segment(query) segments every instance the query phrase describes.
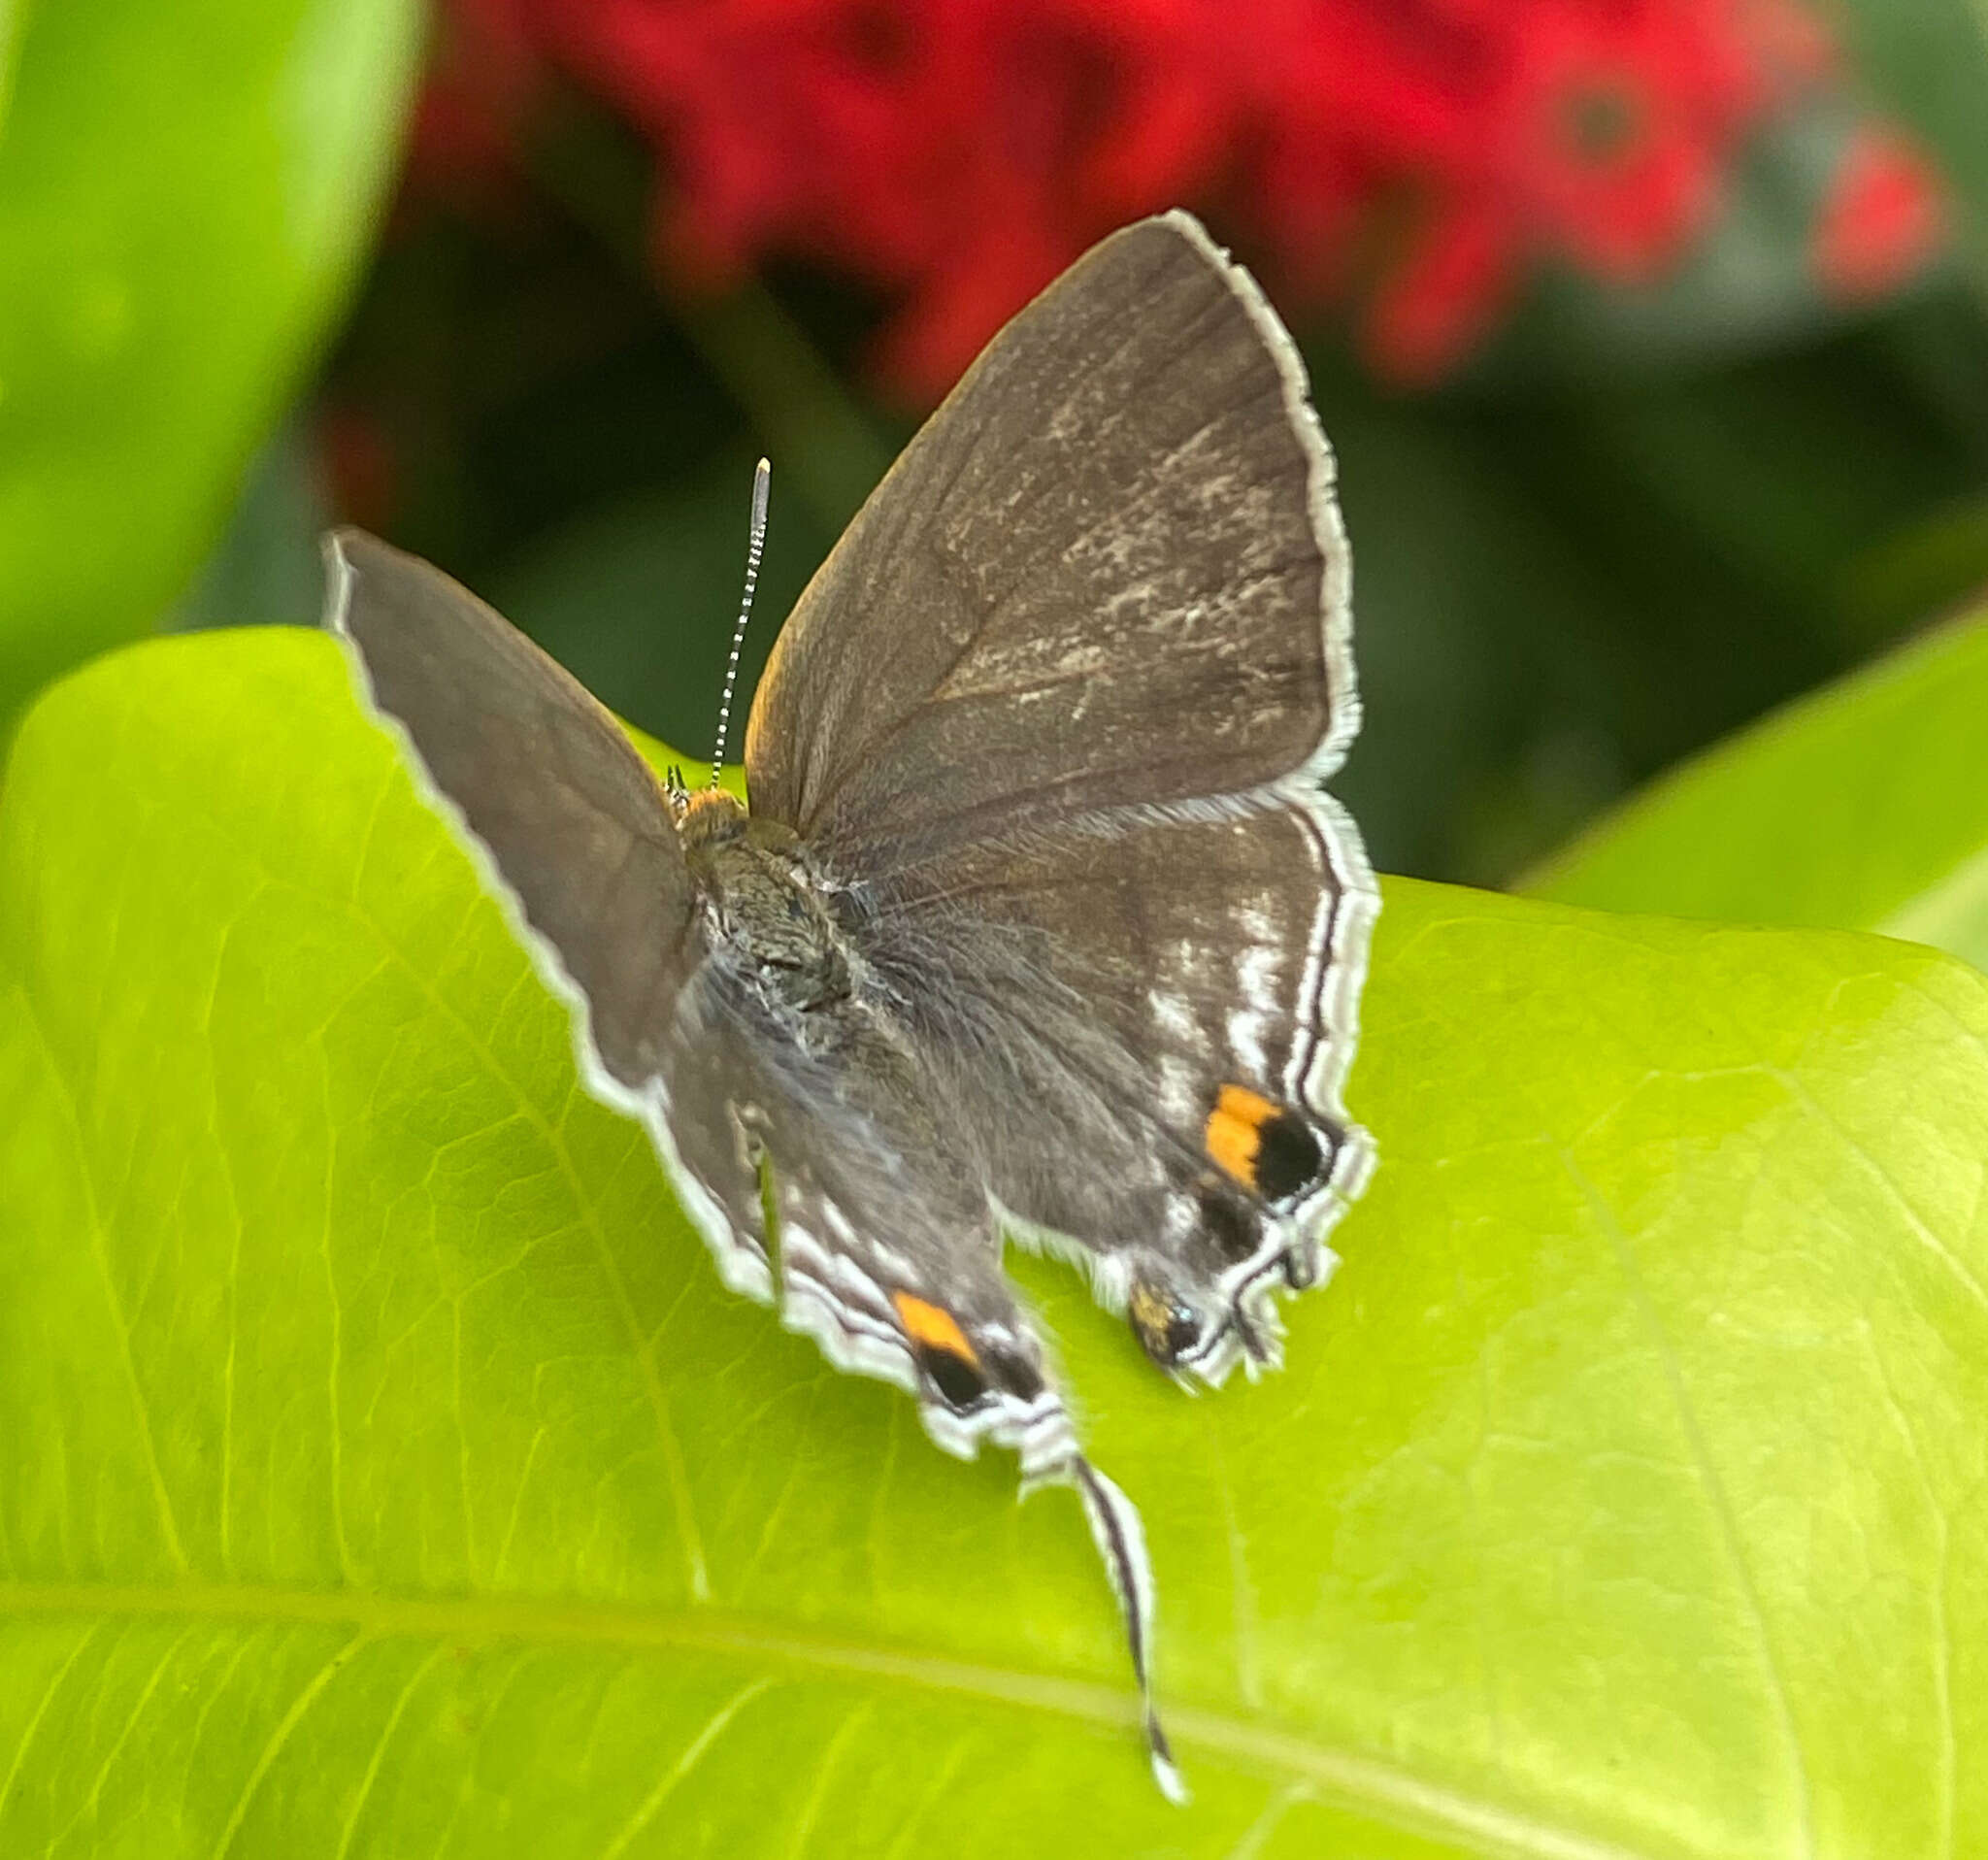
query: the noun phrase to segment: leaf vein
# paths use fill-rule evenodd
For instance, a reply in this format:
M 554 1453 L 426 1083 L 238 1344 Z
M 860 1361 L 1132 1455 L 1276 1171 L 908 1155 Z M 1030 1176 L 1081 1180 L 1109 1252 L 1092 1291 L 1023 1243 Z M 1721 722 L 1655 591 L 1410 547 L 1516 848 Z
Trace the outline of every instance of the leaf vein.
M 1562 1165 L 1614 1253 L 1638 1315 L 1654 1342 L 1696 1475 L 1708 1502 L 1726 1558 L 1733 1572 L 1736 1591 L 1754 1630 L 1770 1698 L 1788 1758 L 1795 1811 L 1792 1852 L 1813 1857 L 1812 1793 L 1806 1757 L 1797 1733 L 1787 1687 L 1757 1584 L 1753 1578 L 1730 1499 L 1711 1457 L 1673 1347 L 1638 1269 L 1629 1242 L 1609 1204 L 1577 1164 L 1571 1152 L 1561 1149 Z
M 83 1190 L 93 1257 L 99 1273 L 138 1428 L 138 1433 L 169 1554 L 182 1572 L 189 1570 L 160 1462 L 149 1406 L 140 1378 L 129 1326 L 111 1263 L 107 1231 L 102 1216 L 75 1089 L 61 1068 L 56 1052 L 37 1013 L 31 991 L 22 985 L 15 990 L 24 1009 L 24 1022 L 33 1032 L 47 1061 L 50 1076 L 63 1109 Z
M 375 1788 L 384 1756 L 416 1689 L 448 1649 L 439 1642 L 413 1670 L 401 1688 L 376 1741 L 345 1822 L 333 1860 L 346 1860 L 354 1835 Z
M 652 1820 L 667 1799 L 691 1772 L 745 1707 L 773 1686 L 769 1678 L 752 1679 L 728 1701 L 689 1743 L 670 1770 L 659 1780 L 619 1832 L 602 1851 L 601 1860 L 618 1860 Z
M 77 1662 L 95 1636 L 102 1622 L 90 1622 L 50 1681 L 23 1730 L 6 1777 L 0 1779 L 0 1817 L 4 1817 L 5 1809 L 18 1778 L 29 1750 L 35 1741 L 51 1703 Z
M 414 1597 L 377 1592 L 180 1584 L 150 1588 L 38 1585 L 0 1582 L 0 1614 L 195 1615 L 208 1619 L 259 1624 L 350 1625 L 362 1631 L 350 1647 L 390 1636 L 434 1639 L 449 1648 L 491 1643 L 601 1647 L 631 1653 L 710 1653 L 729 1660 L 757 1659 L 846 1678 L 867 1678 L 1134 1733 L 1141 1721 L 1140 1700 L 1129 1687 L 978 1665 L 905 1647 L 839 1643 L 794 1631 L 772 1631 L 704 1606 L 640 1611 L 512 1596 Z M 1596 1835 L 1544 1822 L 1537 1814 L 1429 1780 L 1381 1758 L 1322 1744 L 1309 1734 L 1181 1704 L 1168 1710 L 1176 1747 L 1206 1749 L 1258 1772 L 1304 1781 L 1318 1798 L 1344 1804 L 1398 1826 L 1518 1860 L 1647 1860 L 1647 1854 Z
M 1914 1238 L 1960 1284 L 1983 1313 L 1988 1315 L 1988 1291 L 1963 1261 L 1950 1250 L 1923 1218 L 1892 1177 L 1795 1074 L 1781 1074 L 1784 1086 L 1806 1107 L 1811 1113 L 1833 1131 L 1900 1211 Z
M 233 1848 L 251 1805 L 267 1776 L 297 1728 L 331 1680 L 373 1637 L 362 1627 L 316 1671 L 291 1703 L 266 1742 L 249 1774 L 215 1849 L 215 1860 L 225 1860 Z

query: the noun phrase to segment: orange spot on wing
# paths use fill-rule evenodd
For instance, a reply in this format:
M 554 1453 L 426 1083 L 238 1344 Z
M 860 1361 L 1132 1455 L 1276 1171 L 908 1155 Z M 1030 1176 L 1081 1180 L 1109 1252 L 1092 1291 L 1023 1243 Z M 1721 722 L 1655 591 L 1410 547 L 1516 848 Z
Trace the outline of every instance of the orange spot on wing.
M 1251 1089 L 1237 1084 L 1223 1084 L 1218 1091 L 1217 1112 L 1244 1122 L 1254 1129 L 1276 1117 L 1279 1112 L 1278 1106 Z
M 1278 1114 L 1278 1106 L 1245 1087 L 1226 1083 L 1219 1088 L 1216 1104 L 1208 1120 L 1205 1131 L 1205 1146 L 1211 1159 L 1234 1179 L 1254 1188 L 1262 1127 Z
M 978 1357 L 955 1319 L 946 1310 L 903 1291 L 892 1294 L 892 1302 L 907 1332 L 915 1344 L 952 1355 L 977 1367 Z

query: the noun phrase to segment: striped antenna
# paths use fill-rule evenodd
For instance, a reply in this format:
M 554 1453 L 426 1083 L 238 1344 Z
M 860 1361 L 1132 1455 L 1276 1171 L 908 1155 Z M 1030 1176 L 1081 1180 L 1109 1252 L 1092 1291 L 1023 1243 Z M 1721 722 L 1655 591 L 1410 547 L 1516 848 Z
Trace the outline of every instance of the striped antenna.
M 735 626 L 723 687 L 710 784 L 714 791 L 719 785 L 719 772 L 723 761 L 743 642 L 752 606 L 762 555 L 770 489 L 770 462 L 762 456 L 756 468 L 751 498 L 747 560 L 742 607 Z

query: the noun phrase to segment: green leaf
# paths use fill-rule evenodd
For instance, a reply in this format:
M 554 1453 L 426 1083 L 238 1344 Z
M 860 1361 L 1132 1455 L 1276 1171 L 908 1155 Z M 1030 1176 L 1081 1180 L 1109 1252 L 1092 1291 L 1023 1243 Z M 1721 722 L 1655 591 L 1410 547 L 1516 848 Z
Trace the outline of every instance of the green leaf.
M 1676 771 L 1585 835 L 1529 880 L 1537 895 L 1595 908 L 1781 924 L 1865 929 L 1934 945 L 1988 969 L 1988 782 L 1983 780 L 1983 718 L 1988 716 L 1988 626 L 1976 621 L 1945 628 L 1769 718 Z
M 1064 1271 L 1028 1262 L 1101 1461 L 1144 1506 L 1161 1590 L 1159 1682 L 1196 1806 L 1169 1809 L 1145 1774 L 1114 1607 L 1070 1492 L 1014 1504 L 1011 1461 L 950 1462 L 926 1444 L 902 1395 L 848 1377 L 721 1288 L 635 1130 L 577 1091 L 566 1025 L 381 739 L 358 716 L 329 641 L 279 630 L 157 641 L 81 673 L 43 701 L 20 733 L 0 817 L 0 1852 L 63 1855 L 1140 1854 L 1649 1860 L 1975 1852 L 1988 1835 L 1983 1557 L 1988 1279 L 1988 979 L 1931 950 L 1869 938 L 1625 918 L 1406 881 L 1389 883 L 1351 1100 L 1380 1139 L 1381 1173 L 1342 1229 L 1340 1282 L 1294 1305 L 1287 1371 L 1196 1400 L 1161 1380 Z
M 413 73 L 420 14 L 414 0 L 206 0 L 167 7 L 145 0 L 42 0 L 26 8 L 0 153 L 0 736 L 39 682 L 98 648 L 147 630 L 186 582 L 225 519 L 239 479 L 348 282 L 371 224 Z

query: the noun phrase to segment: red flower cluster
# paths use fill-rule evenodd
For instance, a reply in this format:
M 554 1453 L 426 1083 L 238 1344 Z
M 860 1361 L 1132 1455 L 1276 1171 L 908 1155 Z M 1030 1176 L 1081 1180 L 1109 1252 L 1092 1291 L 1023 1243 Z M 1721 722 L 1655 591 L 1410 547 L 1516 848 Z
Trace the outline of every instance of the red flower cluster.
M 1818 281 L 1831 295 L 1845 301 L 1875 297 L 1898 286 L 1938 247 L 1943 231 L 1939 198 L 1929 185 L 1927 173 L 1913 152 L 1884 129 L 1867 126 L 1855 137 L 1839 168 L 1817 225 L 1810 258 Z
M 1299 301 L 1360 296 L 1369 354 L 1396 378 L 1427 379 L 1452 363 L 1496 316 L 1530 261 L 1550 253 L 1606 281 L 1643 281 L 1678 255 L 1716 209 L 1720 180 L 1743 136 L 1795 88 L 1826 75 L 1831 48 L 1797 0 L 453 0 L 458 26 L 501 47 L 528 46 L 611 100 L 657 145 L 666 165 L 664 249 L 677 266 L 711 279 L 775 249 L 822 256 L 903 295 L 886 360 L 900 382 L 926 398 L 941 392 L 1003 318 L 1103 231 L 1156 207 L 1196 204 Z M 1930 227 L 1931 183 L 1902 155 L 1839 220 L 1849 250 L 1817 265 L 1824 280 L 1883 272 L 1856 248 L 1861 227 L 1890 237 L 1914 216 L 1897 194 L 1914 189 Z

